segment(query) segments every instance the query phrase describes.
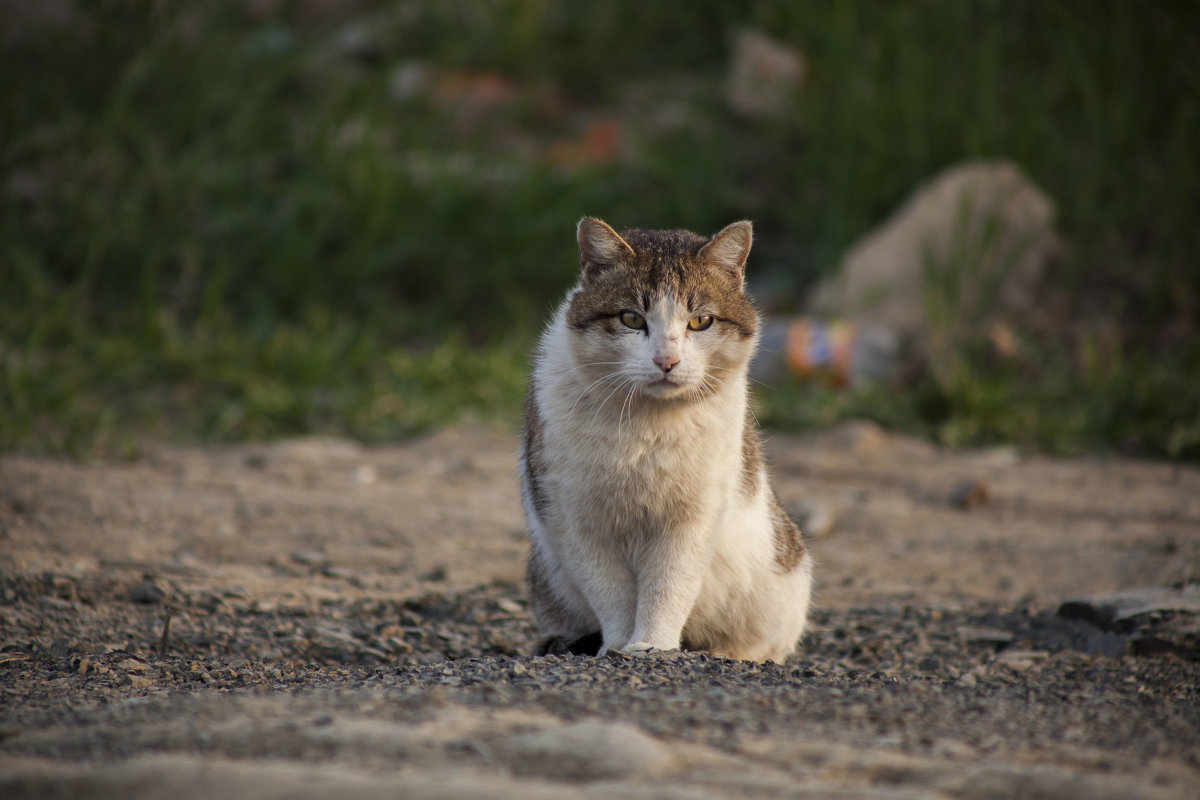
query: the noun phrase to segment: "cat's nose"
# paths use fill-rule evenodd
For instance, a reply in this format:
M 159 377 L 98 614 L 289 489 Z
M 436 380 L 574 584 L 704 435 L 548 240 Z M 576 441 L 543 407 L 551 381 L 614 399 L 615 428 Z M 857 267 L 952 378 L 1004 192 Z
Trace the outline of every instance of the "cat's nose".
M 672 354 L 659 354 L 654 357 L 653 362 L 665 373 L 669 372 L 673 367 L 677 365 L 679 361 L 678 357 Z

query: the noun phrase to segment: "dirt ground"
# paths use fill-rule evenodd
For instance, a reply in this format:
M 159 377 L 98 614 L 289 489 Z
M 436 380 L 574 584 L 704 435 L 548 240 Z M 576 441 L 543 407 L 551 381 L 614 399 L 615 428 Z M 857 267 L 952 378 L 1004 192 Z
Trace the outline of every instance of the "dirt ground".
M 480 429 L 451 429 L 395 447 L 368 449 L 346 441 L 314 439 L 259 446 L 158 449 L 131 463 L 83 463 L 12 456 L 0 458 L 0 795 L 6 798 L 458 797 L 1164 797 L 1200 797 L 1200 469 L 1162 463 L 1027 457 L 1007 448 L 954 453 L 857 423 L 812 437 L 771 437 L 768 452 L 781 500 L 805 524 L 818 565 L 817 611 L 800 652 L 784 665 L 755 665 L 691 653 L 537 658 L 521 582 L 526 548 L 515 474 L 516 438 Z

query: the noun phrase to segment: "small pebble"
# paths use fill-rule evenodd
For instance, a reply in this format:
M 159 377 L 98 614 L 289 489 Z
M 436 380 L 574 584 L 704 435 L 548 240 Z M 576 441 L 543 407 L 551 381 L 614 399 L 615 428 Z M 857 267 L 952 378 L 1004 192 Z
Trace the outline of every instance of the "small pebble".
M 988 486 L 985 482 L 975 479 L 970 479 L 959 482 L 952 488 L 949 498 L 950 505 L 961 510 L 971 510 L 986 504 L 990 498 L 990 491 Z
M 297 550 L 288 554 L 291 560 L 297 563 L 309 566 L 321 566 L 329 563 L 328 557 L 323 553 L 313 550 Z
M 129 594 L 130 600 L 135 603 L 148 605 L 161 603 L 164 599 L 166 595 L 165 591 L 160 587 L 156 583 L 152 578 L 147 577 L 143 582 L 134 587 Z

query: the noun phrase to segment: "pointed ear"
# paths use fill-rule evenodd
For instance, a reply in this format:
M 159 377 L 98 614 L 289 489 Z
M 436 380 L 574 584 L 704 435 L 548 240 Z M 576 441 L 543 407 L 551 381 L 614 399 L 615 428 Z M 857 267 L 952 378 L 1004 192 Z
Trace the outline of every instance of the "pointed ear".
M 699 258 L 710 265 L 726 270 L 734 275 L 740 284 L 744 282 L 745 266 L 753 240 L 752 223 L 744 220 L 729 225 L 716 234 L 699 252 Z
M 579 223 L 577 229 L 577 237 L 580 253 L 580 261 L 583 277 L 588 278 L 594 277 L 624 259 L 634 255 L 631 247 L 607 224 L 597 218 L 585 217 Z

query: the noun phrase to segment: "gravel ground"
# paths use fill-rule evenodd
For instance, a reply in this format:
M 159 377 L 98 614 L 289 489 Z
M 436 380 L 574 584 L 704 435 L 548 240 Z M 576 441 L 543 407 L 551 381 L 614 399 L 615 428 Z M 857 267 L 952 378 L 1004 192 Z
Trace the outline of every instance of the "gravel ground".
M 662 741 L 702 745 L 732 757 L 760 747 L 762 741 L 835 743 L 864 751 L 881 748 L 928 759 L 978 762 L 1019 750 L 1043 763 L 1154 776 L 1158 761 L 1200 768 L 1200 651 L 1189 637 L 1168 630 L 1175 617 L 1160 613 L 1120 634 L 1033 608 L 892 606 L 818 611 L 801 655 L 782 665 L 739 662 L 697 653 L 666 653 L 643 657 L 531 657 L 535 635 L 518 586 L 489 584 L 461 594 L 432 594 L 402 602 L 361 601 L 345 605 L 263 608 L 243 598 L 173 596 L 166 654 L 158 653 L 168 608 L 145 580 L 132 586 L 86 586 L 52 578 L 3 582 L 5 644 L 0 672 L 4 695 L 0 746 L 4 755 L 99 763 L 153 753 L 219 753 L 238 759 L 279 756 L 277 735 L 255 743 L 228 731 L 229 720 L 248 718 L 255 729 L 301 724 L 334 733 L 333 721 L 369 719 L 420 727 L 454 708 L 489 714 L 533 711 L 567 724 L 593 721 L 628 724 Z M 483 768 L 496 760 L 485 747 L 458 743 L 457 766 Z M 309 763 L 336 755 L 328 742 L 291 745 L 291 755 Z M 1179 642 L 1178 652 L 1133 656 L 1140 641 Z M 286 704 L 286 721 L 275 720 L 284 709 L 254 713 L 245 703 L 268 696 Z M 164 732 L 162 719 L 182 717 L 190 723 Z M 226 729 L 225 742 L 213 742 L 212 729 Z
M 536 635 L 510 561 L 523 552 L 503 513 L 496 537 L 514 552 L 493 564 L 460 564 L 447 555 L 377 574 L 296 526 L 263 562 L 242 554 L 223 567 L 151 549 L 158 540 L 121 523 L 96 526 L 117 534 L 97 546 L 77 511 L 112 521 L 120 504 L 154 489 L 133 479 L 123 501 L 108 474 L 93 495 L 72 465 L 62 483 L 50 478 L 57 466 L 30 462 L 0 470 L 0 518 L 7 561 L 0 580 L 0 792 L 6 798 L 41 797 L 439 797 L 1197 797 L 1200 782 L 1200 590 L 1188 578 L 1196 540 L 1189 499 L 1143 531 L 1132 514 L 1113 571 L 1122 576 L 1134 560 L 1154 575 L 1184 575 L 1152 593 L 1115 593 L 1088 567 L 1092 597 L 1081 599 L 1026 592 L 929 590 L 923 557 L 908 565 L 896 553 L 921 549 L 918 537 L 881 546 L 871 515 L 841 506 L 836 526 L 811 543 L 819 558 L 827 553 L 823 599 L 799 653 L 785 664 L 759 665 L 692 653 L 588 657 L 531 657 Z M 912 524 L 886 492 L 933 499 L 899 463 L 898 475 L 865 484 L 891 530 Z M 811 470 L 825 455 L 820 441 L 788 445 L 778 460 Z M 988 518 L 929 499 L 931 519 L 953 520 L 960 534 Z M 898 583 L 863 585 L 869 570 L 848 558 L 892 559 Z M 295 500 L 273 495 L 277 518 L 297 502 L 299 520 L 319 514 L 302 479 Z M 404 452 L 418 462 L 448 450 L 444 438 Z M 215 473 L 195 469 L 173 480 L 180 491 L 202 484 Z M 873 554 L 833 557 L 835 547 L 856 547 L 858 535 L 875 544 Z M 487 465 L 486 438 L 456 438 Z M 1116 476 L 1139 501 L 1135 472 Z M 187 518 L 178 495 L 163 496 L 179 518 Z M 254 453 L 244 460 L 251 476 L 265 469 Z M 481 485 L 498 480 L 492 469 L 477 469 Z M 108 559 L 90 560 L 88 546 L 106 550 Z M 1026 577 L 1013 570 L 1006 581 L 1019 589 Z M 1152 464 L 1146 481 L 1158 486 L 1161 476 Z M 1158 562 L 1133 547 L 1140 537 Z M 472 473 L 450 458 L 450 474 Z M 983 536 L 962 542 L 976 554 Z

